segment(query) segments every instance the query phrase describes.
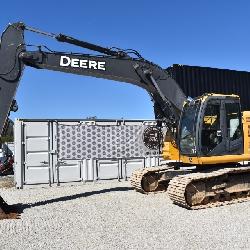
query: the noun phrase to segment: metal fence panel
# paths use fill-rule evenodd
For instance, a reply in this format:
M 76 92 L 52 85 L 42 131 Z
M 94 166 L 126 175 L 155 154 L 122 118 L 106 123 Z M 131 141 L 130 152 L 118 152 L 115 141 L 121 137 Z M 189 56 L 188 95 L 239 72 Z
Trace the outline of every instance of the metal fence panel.
M 68 182 L 81 181 L 82 179 L 81 161 L 75 161 L 69 160 L 67 161 L 58 161 L 57 166 L 57 176 L 58 180 L 57 180 L 59 183 L 64 182 Z
M 17 188 L 22 188 L 31 184 L 42 184 L 57 185 L 68 182 L 78 182 L 93 181 L 103 179 L 117 179 L 126 178 L 130 176 L 133 170 L 147 166 L 157 166 L 159 163 L 159 159 L 158 151 L 146 148 L 143 144 L 142 139 L 142 134 L 145 128 L 155 125 L 155 121 L 136 121 L 98 120 L 93 121 L 85 120 L 53 120 L 17 119 L 15 122 L 15 178 Z
M 146 167 L 146 163 L 145 158 L 141 159 L 126 159 L 124 162 L 124 171 L 125 177 L 130 177 L 134 170 L 139 169 L 137 168 L 142 168 Z
M 115 159 L 117 160 L 98 160 L 97 163 L 97 178 L 100 179 L 114 179 L 121 178 L 119 159 Z

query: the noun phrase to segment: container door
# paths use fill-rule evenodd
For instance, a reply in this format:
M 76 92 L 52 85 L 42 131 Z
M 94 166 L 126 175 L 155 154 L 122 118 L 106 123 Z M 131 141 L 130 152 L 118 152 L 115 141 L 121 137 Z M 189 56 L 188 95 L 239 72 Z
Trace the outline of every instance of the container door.
M 49 156 L 49 127 L 48 122 L 25 122 L 24 127 L 24 149 L 25 153 L 24 155 L 25 159 L 24 178 L 24 184 L 50 183 L 50 179 Z
M 80 157 L 75 157 L 76 151 L 77 150 L 76 143 L 81 137 L 81 135 L 78 130 L 79 128 L 79 122 L 70 122 L 66 123 L 56 123 L 57 147 L 57 158 L 56 169 L 55 173 L 57 178 L 57 184 L 61 183 L 81 181 L 82 179 L 82 162 Z

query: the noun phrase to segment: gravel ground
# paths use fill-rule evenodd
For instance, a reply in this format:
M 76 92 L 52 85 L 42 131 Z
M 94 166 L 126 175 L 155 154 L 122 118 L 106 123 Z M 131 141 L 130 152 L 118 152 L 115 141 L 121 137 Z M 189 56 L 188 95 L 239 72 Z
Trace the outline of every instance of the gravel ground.
M 3 197 L 10 204 L 22 203 L 23 212 L 20 220 L 6 220 L 0 221 L 0 229 L 1 249 L 112 249 L 234 249 L 250 249 L 250 219 L 249 215 L 250 209 L 250 203 L 244 203 L 197 211 L 190 211 L 173 205 L 165 193 L 145 195 L 132 191 L 129 182 L 106 181 L 94 184 L 90 183 L 77 186 L 67 186 L 47 188 L 37 187 L 33 189 L 17 190 L 13 188 L 0 190 Z
M 9 188 L 14 187 L 14 177 L 10 175 L 11 176 L 0 176 L 0 188 Z

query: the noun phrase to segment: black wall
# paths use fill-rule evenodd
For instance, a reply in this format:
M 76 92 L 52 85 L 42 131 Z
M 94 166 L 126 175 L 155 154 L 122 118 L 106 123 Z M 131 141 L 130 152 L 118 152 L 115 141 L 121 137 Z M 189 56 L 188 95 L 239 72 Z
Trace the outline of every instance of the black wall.
M 174 64 L 170 67 L 166 69 L 170 76 L 175 79 L 186 95 L 186 96 L 195 97 L 199 96 L 205 93 L 232 94 L 236 94 L 240 96 L 242 110 L 250 110 L 250 72 L 239 71 L 223 69 L 204 67 L 181 65 Z

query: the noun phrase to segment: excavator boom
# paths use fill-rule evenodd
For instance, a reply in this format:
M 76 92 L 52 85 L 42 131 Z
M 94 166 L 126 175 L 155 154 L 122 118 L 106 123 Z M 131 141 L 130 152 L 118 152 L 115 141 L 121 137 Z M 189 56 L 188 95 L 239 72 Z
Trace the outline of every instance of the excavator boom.
M 179 86 L 161 67 L 142 58 L 139 53 L 133 50 L 123 50 L 119 49 L 115 50 L 110 49 L 86 42 L 61 34 L 57 35 L 52 33 L 44 32 L 27 26 L 22 23 L 16 23 L 8 26 L 2 36 L 0 52 L 0 131 L 1 133 L 5 122 L 11 109 L 12 102 L 14 97 L 25 65 L 39 69 L 44 69 L 76 74 L 96 77 L 113 80 L 120 82 L 125 82 L 136 85 L 146 90 L 152 98 L 162 118 L 164 118 L 168 127 L 176 126 L 178 122 L 184 101 L 186 97 L 182 90 Z M 47 35 L 55 39 L 60 42 L 64 42 L 97 52 L 103 54 L 94 56 L 89 54 L 70 53 L 42 50 L 42 46 L 38 46 L 37 51 L 27 51 L 25 46 L 24 35 L 25 30 L 36 32 L 43 35 Z M 136 57 L 129 56 L 131 54 L 136 55 Z

